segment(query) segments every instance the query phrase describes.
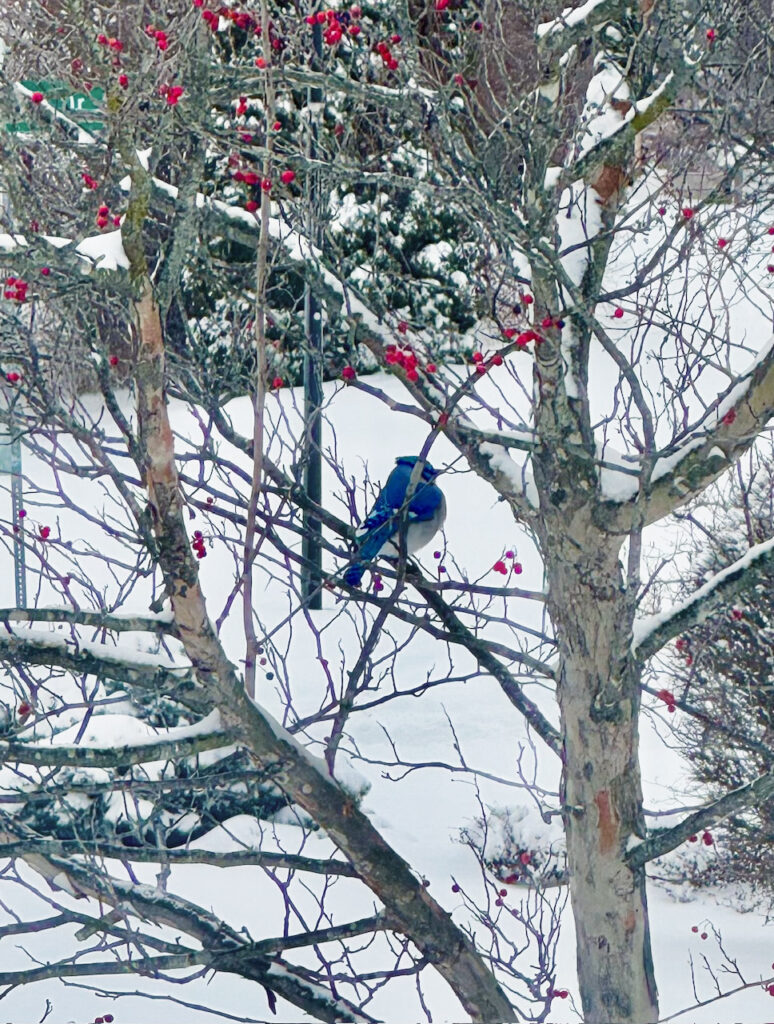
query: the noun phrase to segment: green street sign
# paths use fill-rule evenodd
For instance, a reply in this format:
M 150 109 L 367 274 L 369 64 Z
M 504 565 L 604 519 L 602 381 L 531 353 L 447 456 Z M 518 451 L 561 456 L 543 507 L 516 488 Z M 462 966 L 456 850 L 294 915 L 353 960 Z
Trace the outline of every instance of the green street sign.
M 41 92 L 47 102 L 56 109 L 64 112 L 84 130 L 92 132 L 100 130 L 103 125 L 103 116 L 100 104 L 104 99 L 104 90 L 96 85 L 90 92 L 73 92 L 71 86 L 66 83 L 58 82 L 24 80 L 21 84 L 32 92 Z M 18 122 L 6 125 L 6 129 L 12 132 L 28 132 L 34 130 L 28 122 Z

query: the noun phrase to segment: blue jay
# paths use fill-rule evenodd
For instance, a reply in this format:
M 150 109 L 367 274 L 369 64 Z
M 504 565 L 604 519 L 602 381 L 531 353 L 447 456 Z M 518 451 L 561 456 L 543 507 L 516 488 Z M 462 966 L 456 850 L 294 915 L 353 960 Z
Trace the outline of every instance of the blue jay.
M 344 581 L 351 586 L 359 586 L 368 562 L 381 554 L 396 558 L 399 554 L 401 525 L 408 520 L 405 531 L 405 546 L 407 554 L 411 554 L 427 544 L 443 524 L 446 514 L 445 496 L 434 482 L 439 472 L 426 462 L 408 503 L 406 497 L 414 466 L 420 460 L 415 455 L 396 458 L 396 467 L 392 470 L 371 511 L 363 522 L 358 534 L 357 560 L 344 572 Z

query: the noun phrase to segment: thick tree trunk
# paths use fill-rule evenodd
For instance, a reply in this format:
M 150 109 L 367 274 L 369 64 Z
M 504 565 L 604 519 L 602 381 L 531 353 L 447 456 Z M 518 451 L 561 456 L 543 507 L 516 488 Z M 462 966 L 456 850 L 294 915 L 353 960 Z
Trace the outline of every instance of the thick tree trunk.
M 629 653 L 630 621 L 618 560 L 620 539 L 599 533 L 582 512 L 574 516 L 571 530 L 564 521 L 561 535 L 547 538 L 546 558 L 549 578 L 550 608 L 559 644 L 561 661 L 559 695 L 561 709 L 564 764 L 563 793 L 572 907 L 577 931 L 578 974 L 585 1024 L 650 1024 L 658 1019 L 658 1004 L 651 957 L 644 870 L 630 870 L 624 859 L 629 842 L 644 835 L 638 753 L 639 688 Z

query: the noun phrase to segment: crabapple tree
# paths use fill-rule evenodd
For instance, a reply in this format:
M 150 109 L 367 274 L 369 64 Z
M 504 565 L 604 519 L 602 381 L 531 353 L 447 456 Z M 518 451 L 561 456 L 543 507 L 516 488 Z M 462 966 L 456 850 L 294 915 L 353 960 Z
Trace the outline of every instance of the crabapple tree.
M 691 592 L 673 596 L 647 555 L 650 533 L 701 499 L 750 452 L 774 416 L 774 348 L 770 333 L 774 206 L 767 96 L 772 48 L 763 9 L 722 0 L 592 0 L 574 7 L 503 0 L 381 3 L 318 9 L 314 4 L 17 0 L 5 13 L 2 75 L 3 297 L 0 326 L 4 423 L 25 450 L 26 503 L 2 527 L 7 555 L 26 556 L 30 600 L 4 609 L 0 656 L 7 667 L 2 832 L 10 879 L 29 893 L 33 871 L 50 883 L 54 917 L 15 920 L 2 937 L 76 926 L 71 946 L 53 962 L 0 972 L 3 985 L 140 973 L 166 983 L 223 974 L 264 991 L 271 1010 L 323 1020 L 371 1020 L 412 999 L 429 1020 L 450 993 L 473 1021 L 545 1020 L 570 991 L 556 973 L 555 944 L 566 893 L 577 930 L 578 1007 L 588 1024 L 656 1022 L 659 1012 L 648 920 L 646 866 L 772 793 L 772 777 L 746 761 L 731 786 L 666 830 L 647 827 L 638 748 L 640 717 L 670 708 L 675 730 L 704 713 L 673 680 L 650 676 L 660 652 L 727 607 L 774 550 L 770 532 L 741 540 L 729 568 L 708 571 Z M 408 433 L 446 481 L 483 495 L 475 522 L 507 512 L 509 537 L 484 567 L 440 540 L 431 570 L 405 557 L 373 565 L 362 591 L 342 582 L 354 529 L 374 495 L 365 443 L 336 426 L 352 407 Z M 403 754 L 402 707 L 453 697 L 446 754 L 432 768 L 474 776 L 479 814 L 459 827 L 476 872 L 438 892 L 377 823 L 353 765 L 392 778 L 432 766 Z M 493 808 L 481 792 L 493 774 L 468 765 L 459 731 L 481 699 L 490 692 L 522 753 L 504 784 L 518 785 L 561 840 L 531 841 L 520 810 Z M 182 865 L 248 869 L 270 912 L 226 921 L 202 894 L 184 892 Z M 303 522 L 322 529 L 325 609 L 313 613 L 301 585 Z M 302 485 L 312 417 L 324 416 L 325 503 L 314 502 Z M 329 382 L 324 411 L 302 407 L 286 385 L 312 361 Z M 376 717 L 388 733 L 389 757 L 362 725 Z M 324 325 L 323 355 L 307 345 L 313 315 Z M 157 865 L 155 884 L 140 884 L 141 863 Z

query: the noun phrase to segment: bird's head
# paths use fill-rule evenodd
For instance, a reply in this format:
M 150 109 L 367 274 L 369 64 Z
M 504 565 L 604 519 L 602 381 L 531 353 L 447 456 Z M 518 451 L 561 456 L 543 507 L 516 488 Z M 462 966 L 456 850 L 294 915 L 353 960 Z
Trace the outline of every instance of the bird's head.
M 422 471 L 421 479 L 427 482 L 432 482 L 438 476 L 440 471 L 435 469 L 430 463 L 425 461 Z M 421 460 L 416 456 L 404 456 L 396 458 L 396 464 L 400 465 L 404 465 L 412 469 L 415 464 Z

